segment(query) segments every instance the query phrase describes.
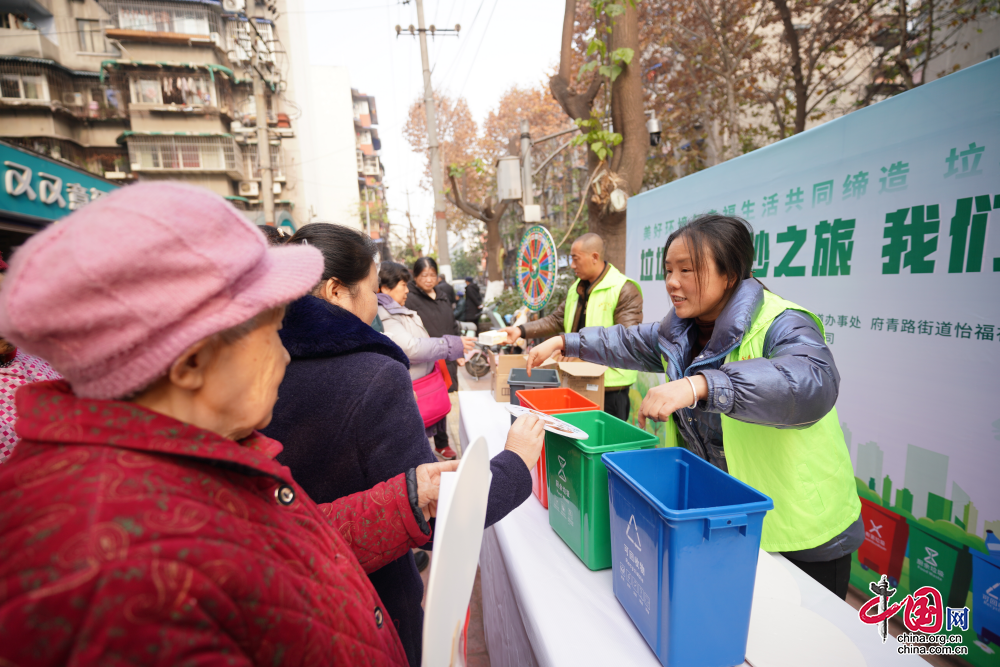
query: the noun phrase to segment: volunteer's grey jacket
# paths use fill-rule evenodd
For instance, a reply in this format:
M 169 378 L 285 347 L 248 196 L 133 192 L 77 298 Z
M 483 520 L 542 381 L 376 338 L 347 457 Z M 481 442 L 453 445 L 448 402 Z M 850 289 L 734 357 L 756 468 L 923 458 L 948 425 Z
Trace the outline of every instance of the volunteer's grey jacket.
M 627 328 L 621 326 L 584 328 L 579 334 L 566 334 L 566 355 L 619 368 L 664 373 L 661 356 L 668 361 L 667 373 L 671 381 L 697 374 L 704 375 L 710 394 L 692 410 L 684 408 L 673 415 L 688 449 L 726 471 L 720 414 L 745 422 L 770 425 L 779 428 L 805 428 L 817 422 L 833 408 L 838 397 L 840 377 L 830 350 L 813 320 L 801 311 L 786 310 L 774 320 L 766 334 L 762 358 L 724 363 L 729 353 L 739 345 L 763 301 L 763 287 L 757 280 L 749 279 L 742 282 L 717 320 L 710 341 L 696 358 L 690 358 L 699 332 L 693 320 L 677 318 L 673 309 L 660 322 L 643 324 Z
M 430 337 L 418 313 L 399 304 L 387 294 L 381 293 L 377 295 L 379 305 L 378 315 L 382 322 L 385 335 L 403 350 L 410 362 L 410 375 L 413 380 L 420 379 L 432 371 L 434 362 L 440 359 L 453 362 L 465 354 L 460 336 L 448 335 L 440 337 Z

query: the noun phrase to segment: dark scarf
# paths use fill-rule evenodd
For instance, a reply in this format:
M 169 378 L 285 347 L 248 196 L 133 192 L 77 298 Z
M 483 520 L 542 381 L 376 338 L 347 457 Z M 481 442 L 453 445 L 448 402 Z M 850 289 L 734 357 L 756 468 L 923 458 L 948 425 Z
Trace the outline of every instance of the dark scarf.
M 287 307 L 282 329 L 279 333 L 283 344 L 293 359 L 325 358 L 365 351 L 382 354 L 398 361 L 409 369 L 409 361 L 404 352 L 391 340 L 383 334 L 376 331 L 347 310 L 312 295 L 307 295 Z

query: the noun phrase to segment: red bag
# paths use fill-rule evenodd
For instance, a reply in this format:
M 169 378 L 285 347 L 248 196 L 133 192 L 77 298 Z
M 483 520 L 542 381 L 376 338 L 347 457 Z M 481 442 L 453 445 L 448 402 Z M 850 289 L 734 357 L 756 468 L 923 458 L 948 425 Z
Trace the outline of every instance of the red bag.
M 448 387 L 438 365 L 436 363 L 429 374 L 413 382 L 413 387 L 417 402 L 418 408 L 423 419 L 425 427 L 429 427 L 447 416 L 451 408 L 451 403 L 448 394 Z
M 446 386 L 450 389 L 453 383 L 453 380 L 448 369 L 447 365 L 445 360 L 441 359 L 435 362 L 436 365 L 441 372 Z

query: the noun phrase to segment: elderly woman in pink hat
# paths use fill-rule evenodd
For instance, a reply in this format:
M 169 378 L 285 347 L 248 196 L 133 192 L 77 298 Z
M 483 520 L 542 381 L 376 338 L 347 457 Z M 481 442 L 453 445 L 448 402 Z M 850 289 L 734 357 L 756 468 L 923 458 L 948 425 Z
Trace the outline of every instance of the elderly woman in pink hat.
M 31 239 L 14 256 L 0 295 L 0 333 L 26 351 L 46 359 L 66 379 L 30 384 L 17 391 L 19 445 L 0 473 L 0 664 L 285 665 L 359 664 L 402 665 L 407 663 L 394 626 L 365 574 L 428 542 L 441 471 L 455 468 L 454 463 L 424 464 L 367 491 L 317 506 L 274 459 L 283 446 L 257 432 L 268 424 L 289 357 L 277 335 L 285 304 L 309 292 L 320 279 L 324 261 L 318 250 L 303 246 L 270 248 L 257 230 L 221 198 L 204 190 L 172 183 L 132 185 L 91 204 Z

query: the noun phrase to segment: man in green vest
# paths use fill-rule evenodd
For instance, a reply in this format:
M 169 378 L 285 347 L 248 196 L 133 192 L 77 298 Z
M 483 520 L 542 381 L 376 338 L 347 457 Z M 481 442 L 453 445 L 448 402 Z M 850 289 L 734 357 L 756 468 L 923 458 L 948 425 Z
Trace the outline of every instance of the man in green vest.
M 505 328 L 509 340 L 520 338 L 545 338 L 562 333 L 576 333 L 586 327 L 608 327 L 618 324 L 628 327 L 640 324 L 643 319 L 643 297 L 638 283 L 626 277 L 615 267 L 604 259 L 605 251 L 604 239 L 594 233 L 587 233 L 578 238 L 571 247 L 571 267 L 578 279 L 570 286 L 565 304 L 561 304 L 550 315 L 517 327 Z M 637 378 L 636 371 L 609 368 L 605 374 L 605 412 L 626 421 L 630 411 L 629 388 Z

